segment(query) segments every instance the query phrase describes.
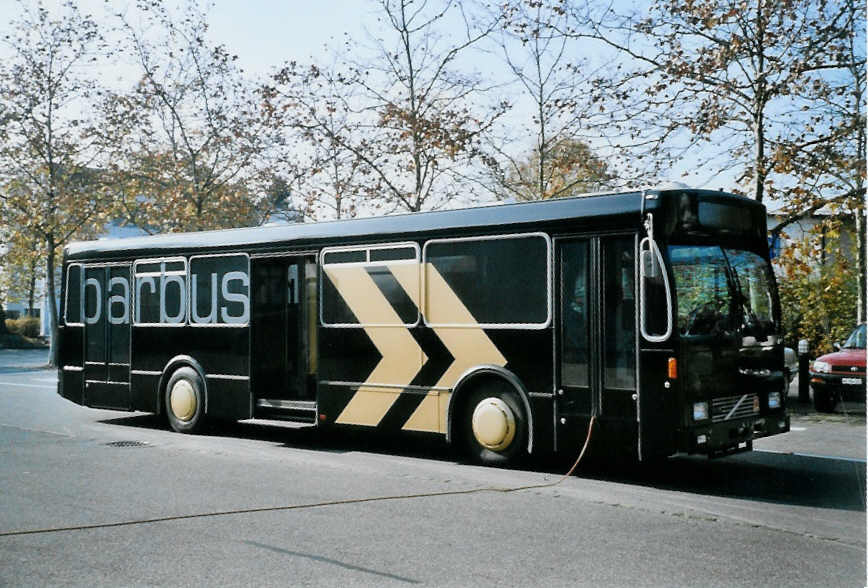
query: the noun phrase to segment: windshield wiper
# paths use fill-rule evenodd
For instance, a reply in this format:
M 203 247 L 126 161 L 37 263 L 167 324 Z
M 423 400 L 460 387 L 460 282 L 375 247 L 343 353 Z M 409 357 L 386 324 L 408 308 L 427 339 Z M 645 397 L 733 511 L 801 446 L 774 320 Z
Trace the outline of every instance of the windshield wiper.
M 743 326 L 746 333 L 756 336 L 763 336 L 762 340 L 766 340 L 766 336 L 762 329 L 760 321 L 754 312 L 750 304 L 750 300 L 744 295 L 741 285 L 739 276 L 729 257 L 724 248 L 721 248 L 726 264 L 726 275 L 731 294 L 738 303 L 742 311 L 744 322 Z

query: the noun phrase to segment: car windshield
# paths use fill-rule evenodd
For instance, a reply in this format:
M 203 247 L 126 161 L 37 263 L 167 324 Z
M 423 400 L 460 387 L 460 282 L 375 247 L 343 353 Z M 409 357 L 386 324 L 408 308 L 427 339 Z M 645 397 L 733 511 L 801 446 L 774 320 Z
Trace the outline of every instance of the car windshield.
M 866 325 L 863 324 L 856 328 L 850 335 L 842 347 L 845 349 L 866 349 Z
M 773 315 L 772 279 L 768 263 L 760 256 L 751 252 L 714 246 L 670 246 L 669 251 L 678 302 L 677 314 L 680 333 L 684 336 L 722 335 L 736 333 L 761 337 L 775 332 L 775 321 Z

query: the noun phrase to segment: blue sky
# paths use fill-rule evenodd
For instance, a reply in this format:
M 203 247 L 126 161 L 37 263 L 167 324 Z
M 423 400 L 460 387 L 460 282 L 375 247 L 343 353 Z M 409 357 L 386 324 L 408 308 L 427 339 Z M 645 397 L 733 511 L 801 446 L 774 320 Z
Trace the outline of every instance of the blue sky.
M 366 10 L 361 0 L 323 0 L 316 2 L 297 0 L 216 0 L 209 16 L 212 40 L 226 45 L 232 52 L 238 54 L 246 70 L 254 74 L 266 74 L 270 68 L 290 59 L 306 60 L 311 56 L 322 52 L 323 45 L 340 39 L 345 31 L 357 35 L 363 33 L 362 23 Z M 91 14 L 99 21 L 105 21 L 108 10 L 122 12 L 126 6 L 134 6 L 134 1 L 75 0 L 81 10 Z M 0 0 L 0 33 L 5 34 L 10 30 L 10 23 L 21 10 L 16 0 Z M 52 12 L 59 12 L 61 0 L 47 0 L 42 3 Z M 0 54 L 8 50 L 4 47 Z M 26 5 L 36 4 L 28 1 Z
M 366 40 L 366 26 L 376 28 L 376 3 L 370 0 L 215 0 L 209 13 L 210 33 L 212 41 L 226 45 L 230 52 L 238 55 L 241 66 L 252 78 L 263 78 L 274 68 L 289 60 L 296 60 L 300 62 L 327 61 L 324 50 L 326 44 L 337 47 L 342 43 L 343 34 L 347 33 L 357 40 Z M 110 22 L 109 12 L 123 12 L 128 7 L 136 5 L 134 0 L 74 0 L 81 10 L 91 14 L 100 22 Z M 130 87 L 136 74 L 133 68 L 119 64 L 104 71 L 104 82 L 114 86 L 112 78 L 121 78 L 119 86 Z M 0 37 L 10 30 L 10 23 L 21 9 L 17 0 L 0 0 Z M 698 175 L 685 180 L 694 186 L 729 189 L 731 182 L 729 177 L 712 179 L 707 176 Z M 475 57 L 473 66 L 488 74 L 498 66 L 492 62 L 489 68 L 485 61 L 497 59 L 491 55 Z M 59 12 L 63 0 L 46 0 L 42 3 L 53 12 Z M 681 173 L 674 171 L 667 177 L 661 177 L 660 181 L 682 181 Z M 167 0 L 169 5 L 183 5 L 185 0 Z M 10 49 L 0 44 L 0 60 Z M 688 164 L 680 169 L 691 169 Z M 33 0 L 25 0 L 29 6 Z

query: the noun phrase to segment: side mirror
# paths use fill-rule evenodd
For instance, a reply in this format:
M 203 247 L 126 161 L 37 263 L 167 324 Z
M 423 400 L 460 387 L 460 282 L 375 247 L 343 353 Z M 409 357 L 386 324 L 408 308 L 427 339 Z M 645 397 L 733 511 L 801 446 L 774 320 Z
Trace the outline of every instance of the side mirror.
M 658 269 L 659 268 L 654 257 L 654 253 L 650 250 L 646 249 L 641 251 L 641 272 L 644 277 L 649 279 L 653 279 L 657 278 L 659 274 Z
M 641 333 L 644 339 L 650 342 L 659 343 L 668 340 L 673 330 L 673 307 L 672 294 L 667 274 L 664 267 L 664 261 L 656 242 L 650 237 L 646 237 L 639 244 L 640 264 L 639 268 L 640 276 L 639 292 L 640 298 L 639 306 L 640 318 L 639 324 Z M 649 315 L 657 315 L 662 310 L 658 307 L 652 307 L 648 294 L 650 288 L 656 288 L 655 283 L 662 286 L 662 294 L 666 312 L 663 318 L 665 322 L 649 329 Z
M 840 342 L 834 342 L 833 345 L 833 347 L 836 351 L 840 351 L 842 348 L 842 346 Z

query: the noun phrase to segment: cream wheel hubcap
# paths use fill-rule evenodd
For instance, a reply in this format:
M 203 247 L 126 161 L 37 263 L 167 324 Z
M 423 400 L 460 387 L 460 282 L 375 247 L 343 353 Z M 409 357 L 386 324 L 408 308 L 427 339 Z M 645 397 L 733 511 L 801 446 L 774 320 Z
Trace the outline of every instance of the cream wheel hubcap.
M 472 416 L 472 429 L 475 438 L 480 445 L 492 451 L 499 451 L 509 447 L 513 440 L 516 432 L 515 415 L 508 405 L 502 399 L 493 397 L 484 399 L 477 404 Z
M 197 405 L 196 395 L 192 385 L 189 381 L 182 379 L 175 383 L 172 388 L 170 394 L 170 404 L 172 412 L 177 419 L 185 422 L 191 420 L 196 411 Z

